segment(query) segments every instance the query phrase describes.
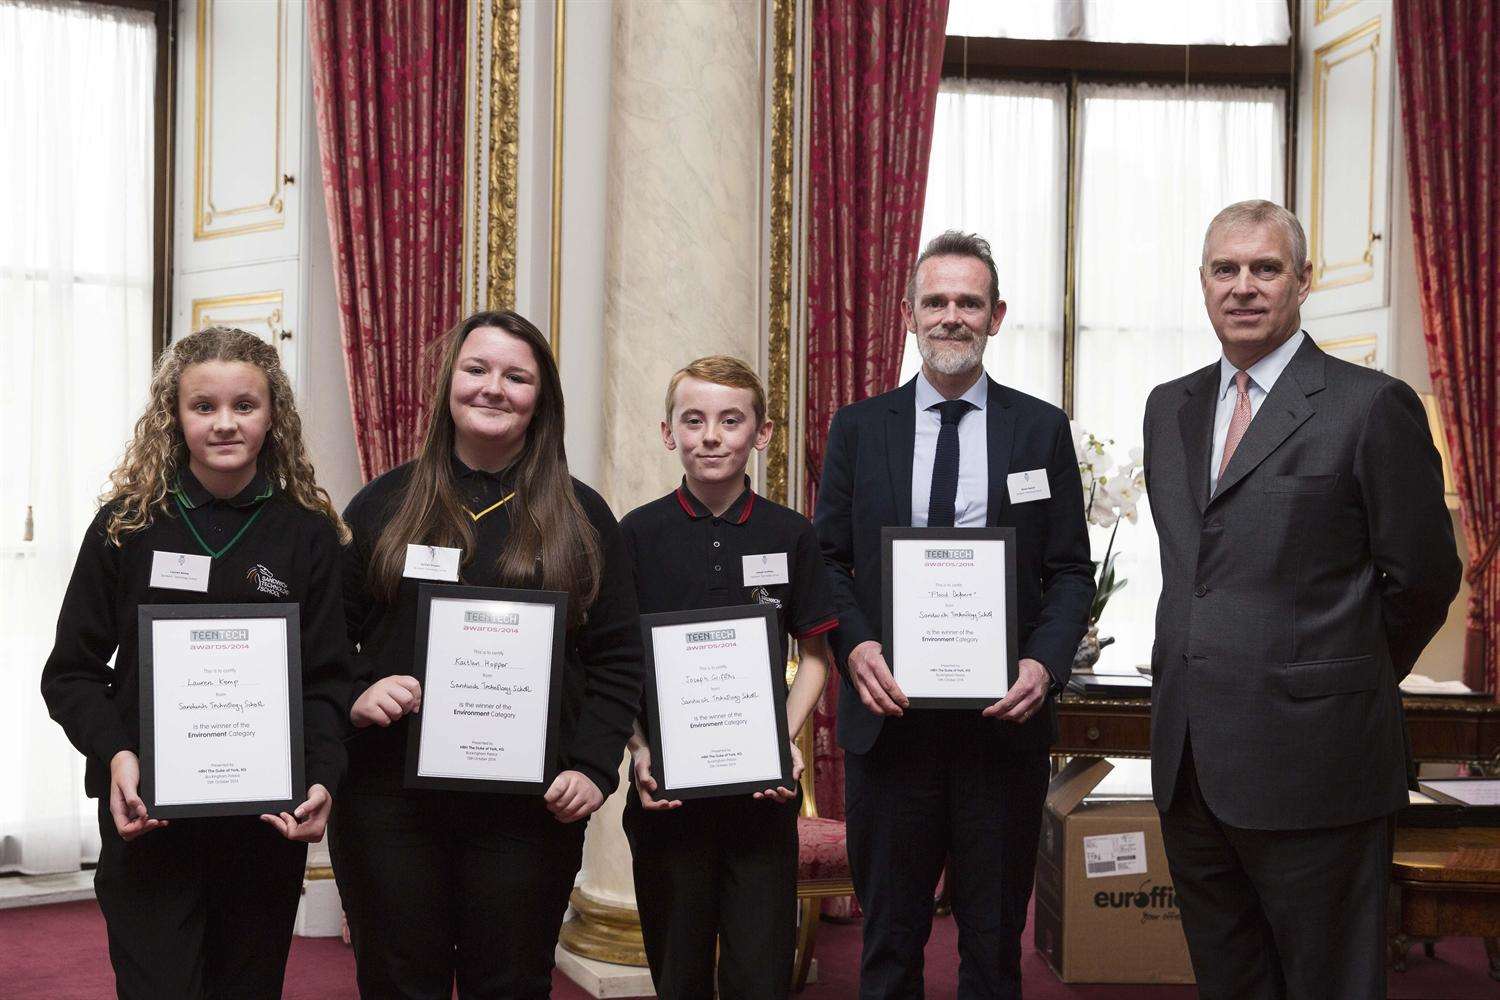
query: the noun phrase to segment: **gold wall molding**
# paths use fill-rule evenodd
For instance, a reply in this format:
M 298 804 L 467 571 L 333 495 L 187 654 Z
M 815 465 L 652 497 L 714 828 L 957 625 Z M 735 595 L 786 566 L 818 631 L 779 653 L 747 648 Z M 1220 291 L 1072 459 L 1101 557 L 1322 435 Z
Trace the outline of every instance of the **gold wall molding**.
M 289 334 L 282 326 L 284 311 L 284 296 L 281 290 L 192 299 L 190 332 L 195 332 L 213 325 L 222 325 L 242 328 L 247 325 L 265 325 L 273 345 Z
M 549 308 L 548 325 L 554 358 L 560 361 L 563 211 L 565 100 L 566 0 L 554 0 L 552 129 Z
M 1317 346 L 1326 353 L 1330 353 L 1370 368 L 1376 368 L 1378 357 L 1378 338 L 1376 334 L 1359 335 L 1325 340 L 1313 339 Z
M 1321 24 L 1354 6 L 1357 0 L 1317 0 L 1315 11 L 1315 24 Z
M 285 226 L 284 184 L 290 182 L 292 172 L 286 163 L 284 146 L 285 118 L 286 17 L 285 0 L 276 1 L 274 145 L 273 168 L 269 194 L 265 200 L 242 206 L 220 207 L 213 203 L 212 99 L 211 38 L 214 0 L 199 0 L 197 12 L 195 65 L 194 240 L 205 240 L 279 229 Z M 221 225 L 221 220 L 231 220 L 249 215 L 262 215 L 267 212 L 273 216 L 236 224 Z
M 794 206 L 793 196 L 797 63 L 797 0 L 772 0 L 770 52 L 770 144 L 768 338 L 768 415 L 776 424 L 767 453 L 766 489 L 768 498 L 787 506 L 798 507 L 798 499 L 791 496 L 790 456 L 791 440 L 792 331 Z
M 487 263 L 487 290 L 485 306 L 492 309 L 509 309 L 515 306 L 517 210 L 517 183 L 519 154 L 520 0 L 490 0 L 489 70 L 490 74 L 489 107 Z
M 1381 236 L 1374 231 L 1376 179 L 1375 175 L 1380 47 L 1382 40 L 1380 16 L 1319 47 L 1314 54 L 1312 104 L 1311 223 L 1309 237 L 1311 256 L 1314 263 L 1311 285 L 1313 291 L 1365 283 L 1374 279 L 1374 246 Z M 1366 159 L 1366 240 L 1362 254 L 1346 260 L 1331 261 L 1325 260 L 1326 231 L 1324 197 L 1328 188 L 1324 158 L 1330 153 L 1325 135 L 1330 114 L 1327 104 L 1329 74 L 1338 66 L 1363 57 L 1369 58 L 1370 97 L 1368 153 Z

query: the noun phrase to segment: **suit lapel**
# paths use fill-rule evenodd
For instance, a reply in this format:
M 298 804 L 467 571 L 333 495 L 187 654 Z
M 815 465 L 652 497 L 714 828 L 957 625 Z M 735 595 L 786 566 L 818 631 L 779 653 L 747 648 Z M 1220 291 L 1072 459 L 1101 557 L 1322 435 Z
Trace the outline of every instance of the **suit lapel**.
M 1000 517 L 1008 498 L 1006 489 L 1015 420 L 1011 405 L 1014 400 L 1010 391 L 986 375 L 988 381 L 986 409 L 986 428 L 988 491 L 986 523 L 991 527 L 1001 523 Z
M 915 377 L 905 384 L 894 394 L 886 422 L 887 467 L 890 473 L 899 526 L 910 526 L 912 522 L 912 478 L 915 435 Z
M 1200 513 L 1204 510 L 1208 502 L 1209 467 L 1212 453 L 1213 427 L 1218 386 L 1219 364 L 1215 363 L 1201 371 L 1187 383 L 1187 397 L 1178 409 L 1179 427 L 1182 439 L 1186 475 L 1193 498 Z
M 1208 503 L 1216 502 L 1275 451 L 1316 410 L 1307 398 L 1324 388 L 1325 354 L 1307 337 L 1261 405 L 1219 481 L 1217 490 Z

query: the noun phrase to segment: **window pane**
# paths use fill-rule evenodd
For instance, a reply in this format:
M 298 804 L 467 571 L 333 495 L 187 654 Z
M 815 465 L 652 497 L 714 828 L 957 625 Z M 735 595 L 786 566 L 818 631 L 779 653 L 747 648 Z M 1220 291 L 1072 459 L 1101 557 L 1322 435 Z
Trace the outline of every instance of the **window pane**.
M 1087 0 L 1084 10 L 1084 37 L 1093 41 L 1171 44 L 1214 44 L 1269 45 L 1285 44 L 1290 39 L 1290 25 L 1286 0 Z
M 950 0 L 945 32 L 950 35 L 977 37 L 981 36 L 1036 39 L 1055 39 L 1065 37 L 1066 29 L 1060 29 L 1059 12 L 1060 0 L 1007 0 L 1003 3 L 992 0 Z
M 1285 0 L 1064 0 L 951 0 L 947 24 L 947 34 L 1028 39 L 1058 39 L 1071 38 L 1117 43 L 1283 45 L 1290 39 L 1290 23 Z
M 1227 204 L 1250 197 L 1282 201 L 1284 160 L 1283 93 L 1276 89 L 1132 86 L 1087 86 L 1081 89 L 1082 155 L 1079 198 L 1078 281 L 1079 321 L 1075 403 L 1076 419 L 1099 438 L 1114 438 L 1118 460 L 1140 443 L 1145 398 L 1154 386 L 1213 362 L 1221 353 L 1204 307 L 1197 275 L 1204 231 L 1211 218 Z M 1121 553 L 1116 574 L 1130 583 L 1111 599 L 1100 629 L 1117 640 L 1101 657 L 1100 669 L 1129 669 L 1149 661 L 1155 606 L 1160 583 L 1156 536 L 1145 509 L 1138 524 L 1121 525 L 1115 547 Z M 1096 558 L 1102 557 L 1109 533 L 1094 527 Z
M 0 202 L 0 369 L 9 378 L 0 403 L 0 598 L 0 760 L 23 762 L 0 773 L 0 871 L 72 871 L 98 848 L 97 823 L 82 790 L 82 757 L 75 753 L 35 692 L 37 674 L 52 644 L 58 608 L 85 530 L 94 516 L 98 496 L 144 404 L 151 364 L 152 192 L 156 38 L 153 13 L 91 4 L 0 4 L 0 189 L 8 193 Z
M 998 381 L 1056 403 L 1061 395 L 1062 272 L 1066 138 L 1065 118 L 1066 90 L 1064 85 L 982 81 L 945 81 L 939 93 L 922 228 L 922 244 L 947 228 L 975 232 L 990 240 L 999 276 L 1001 297 L 1007 301 L 1007 318 L 985 352 L 986 368 Z M 901 379 L 911 378 L 920 365 L 914 337 L 907 336 Z

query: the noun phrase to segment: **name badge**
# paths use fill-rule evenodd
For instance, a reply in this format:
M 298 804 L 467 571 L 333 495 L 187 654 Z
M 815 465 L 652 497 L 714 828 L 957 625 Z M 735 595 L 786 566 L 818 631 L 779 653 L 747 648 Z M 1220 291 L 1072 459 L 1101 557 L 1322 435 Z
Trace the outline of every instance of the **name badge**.
M 202 592 L 207 592 L 212 559 L 208 556 L 161 551 L 154 551 L 149 586 L 155 588 Z
M 1010 501 L 1015 504 L 1050 498 L 1050 486 L 1047 471 L 1042 469 L 1008 474 L 1007 481 Z
M 456 548 L 414 544 L 408 544 L 403 576 L 410 578 L 451 582 L 458 582 L 461 550 Z
M 752 555 L 747 555 L 742 558 L 743 586 L 784 584 L 789 582 L 787 554 L 783 552 Z

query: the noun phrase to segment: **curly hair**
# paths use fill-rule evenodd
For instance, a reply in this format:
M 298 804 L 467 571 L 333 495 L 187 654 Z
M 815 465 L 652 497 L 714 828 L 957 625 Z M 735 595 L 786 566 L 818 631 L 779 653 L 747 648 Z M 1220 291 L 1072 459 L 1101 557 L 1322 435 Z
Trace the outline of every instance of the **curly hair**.
M 297 505 L 324 514 L 335 525 L 341 542 L 348 542 L 349 534 L 325 490 L 316 484 L 314 469 L 305 449 L 292 389 L 274 346 L 243 330 L 215 326 L 179 339 L 160 355 L 153 374 L 147 407 L 135 424 L 133 436 L 119 465 L 110 473 L 110 485 L 100 499 L 102 505 L 114 505 L 106 530 L 109 541 L 118 546 L 124 536 L 147 527 L 155 515 L 166 511 L 168 497 L 188 456 L 178 414 L 180 376 L 191 365 L 213 361 L 242 362 L 254 366 L 265 376 L 270 394 L 272 422 L 258 459 L 259 469 Z

